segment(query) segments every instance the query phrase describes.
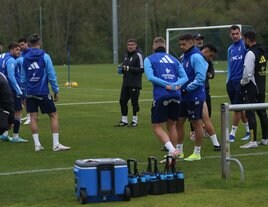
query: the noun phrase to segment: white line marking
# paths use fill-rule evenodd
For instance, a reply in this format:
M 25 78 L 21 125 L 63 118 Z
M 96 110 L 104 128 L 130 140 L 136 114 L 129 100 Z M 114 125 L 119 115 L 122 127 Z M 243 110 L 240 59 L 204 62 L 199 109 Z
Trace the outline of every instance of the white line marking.
M 4 172 L 0 173 L 0 176 L 19 175 L 24 174 L 43 173 L 49 172 L 62 171 L 71 170 L 74 168 L 72 167 L 67 167 L 65 168 L 56 168 L 44 169 L 28 170 L 20 171 L 8 172 Z M 241 154 L 231 155 L 231 157 L 240 157 L 253 156 L 257 156 L 268 155 L 268 152 L 259 152 L 255 153 L 249 153 Z M 202 159 L 214 159 L 221 158 L 221 156 L 219 155 L 217 156 L 212 156 L 202 157 Z M 146 165 L 149 163 L 145 163 L 146 162 L 142 163 L 138 163 L 141 165 Z

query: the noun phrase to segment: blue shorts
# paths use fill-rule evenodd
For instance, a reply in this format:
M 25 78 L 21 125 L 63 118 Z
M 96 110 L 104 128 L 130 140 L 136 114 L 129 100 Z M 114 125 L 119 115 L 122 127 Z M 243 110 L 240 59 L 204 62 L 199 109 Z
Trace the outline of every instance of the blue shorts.
M 22 109 L 22 98 L 17 96 L 16 92 L 11 92 L 13 93 L 14 105 L 14 111 L 21 111 Z
M 183 101 L 181 104 L 181 112 L 179 116 L 182 117 L 188 118 L 190 120 L 197 120 L 202 119 L 202 114 L 204 101 L 195 101 L 187 102 Z
M 167 97 L 158 100 L 154 100 L 152 104 L 151 113 L 151 123 L 155 124 L 156 123 L 163 123 L 169 120 L 177 121 L 179 117 L 180 107 L 180 97 Z
M 30 113 L 38 112 L 38 106 L 43 114 L 47 113 L 47 114 L 51 113 L 56 112 L 56 108 L 52 97 L 49 93 L 49 95 L 43 96 L 27 96 L 26 100 L 26 104 L 27 112 Z
M 241 93 L 241 89 L 240 80 L 229 80 L 226 85 L 227 91 L 231 104 L 241 104 L 243 103 L 243 99 Z

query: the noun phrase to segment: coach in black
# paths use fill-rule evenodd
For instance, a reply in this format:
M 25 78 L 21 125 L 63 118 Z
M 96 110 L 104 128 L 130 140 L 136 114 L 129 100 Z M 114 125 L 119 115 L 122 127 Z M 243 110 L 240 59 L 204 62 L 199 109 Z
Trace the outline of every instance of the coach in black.
M 9 129 L 11 125 L 14 121 L 14 102 L 12 93 L 9 85 L 6 78 L 3 73 L 0 72 L 0 138 L 1 140 L 3 136 L 2 135 L 5 131 Z
M 120 101 L 121 113 L 122 117 L 120 122 L 114 126 L 118 127 L 122 127 L 126 126 L 135 127 L 138 125 L 139 99 L 140 91 L 142 87 L 142 73 L 144 72 L 143 57 L 141 50 L 137 45 L 137 41 L 134 39 L 129 39 L 127 42 L 127 51 L 124 57 L 123 63 L 118 67 L 118 73 L 123 75 L 123 79 L 120 97 Z M 132 122 L 128 126 L 128 102 L 130 98 L 133 109 L 133 115 Z
M 255 31 L 248 31 L 243 34 L 246 47 L 249 49 L 245 57 L 244 65 L 244 69 L 243 76 L 240 83 L 241 83 L 242 94 L 244 95 L 244 99 L 245 103 L 265 103 L 266 74 L 266 59 L 264 55 L 264 51 L 261 45 L 256 42 Z M 251 136 L 251 140 L 246 144 L 239 147 L 241 148 L 254 148 L 258 147 L 257 138 L 257 124 L 255 116 L 255 111 L 250 110 L 245 112 L 248 119 Z M 268 121 L 267 117 L 266 110 L 256 110 L 257 113 L 260 119 L 261 126 L 262 130 L 262 141 L 258 144 L 264 145 L 268 145 Z

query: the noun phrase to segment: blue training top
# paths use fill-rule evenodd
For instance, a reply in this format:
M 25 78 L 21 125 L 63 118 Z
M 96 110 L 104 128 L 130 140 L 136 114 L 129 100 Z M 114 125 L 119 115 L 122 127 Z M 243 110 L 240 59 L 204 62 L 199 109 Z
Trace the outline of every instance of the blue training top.
M 23 60 L 23 64 L 22 83 L 26 83 L 25 86 L 26 96 L 29 95 L 45 95 L 49 94 L 49 91 L 48 82 L 50 82 L 52 89 L 54 93 L 58 93 L 59 90 L 56 73 L 51 59 L 49 55 L 42 50 L 37 48 L 30 48 L 26 55 L 25 55 Z
M 180 90 L 175 90 L 175 86 L 181 86 L 186 83 L 188 79 L 185 72 L 183 67 L 182 66 L 176 58 L 170 55 L 165 52 L 157 52 L 145 58 L 144 63 L 145 74 L 146 74 L 148 80 L 153 83 L 153 94 L 154 100 L 159 100 L 160 98 L 167 97 L 181 96 Z M 167 90 L 165 87 L 168 85 L 172 85 L 173 90 Z

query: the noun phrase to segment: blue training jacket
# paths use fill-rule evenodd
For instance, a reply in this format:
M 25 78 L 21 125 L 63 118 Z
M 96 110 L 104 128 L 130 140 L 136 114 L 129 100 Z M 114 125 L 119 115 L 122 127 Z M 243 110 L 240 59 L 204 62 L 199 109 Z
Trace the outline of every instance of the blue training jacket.
M 245 47 L 244 42 L 241 38 L 238 42 L 234 42 L 228 49 L 227 58 L 228 63 L 227 74 L 227 82 L 230 80 L 239 80 L 239 82 L 242 78 L 244 65 L 244 59 L 247 51 Z
M 187 83 L 181 88 L 185 89 L 188 93 L 184 96 L 183 97 L 183 101 L 204 101 L 206 100 L 205 89 L 205 85 L 206 75 L 208 67 L 208 63 L 207 62 L 202 55 L 199 49 L 195 47 L 194 47 L 189 50 L 189 51 L 185 52 L 182 58 L 182 63 L 187 75 L 189 79 Z
M 16 59 L 8 52 L 9 53 L 4 53 L 0 55 L 0 72 L 2 72 L 7 78 L 12 91 L 18 95 L 20 96 L 22 95 L 21 84 L 21 71 L 17 64 Z
M 49 55 L 42 50 L 37 48 L 30 48 L 26 55 L 25 55 L 23 60 L 23 64 L 22 83 L 26 83 L 25 86 L 26 96 L 29 95 L 38 95 L 40 96 L 49 94 L 49 90 L 48 81 L 51 85 L 52 89 L 54 93 L 58 93 L 59 90 L 56 73 L 51 59 Z
M 186 83 L 188 79 L 183 67 L 182 66 L 180 62 L 174 57 L 170 55 L 165 52 L 157 52 L 145 58 L 144 63 L 145 74 L 146 74 L 148 80 L 153 83 L 153 94 L 154 100 L 158 100 L 163 97 L 168 97 L 181 96 L 181 94 L 180 90 L 175 91 L 175 90 L 170 91 L 165 88 L 168 85 L 172 85 L 175 89 L 175 86 L 181 86 Z

